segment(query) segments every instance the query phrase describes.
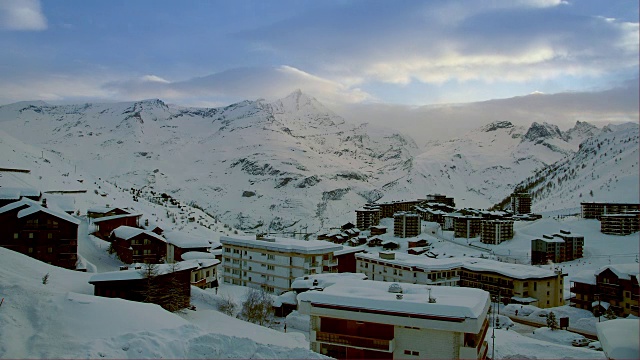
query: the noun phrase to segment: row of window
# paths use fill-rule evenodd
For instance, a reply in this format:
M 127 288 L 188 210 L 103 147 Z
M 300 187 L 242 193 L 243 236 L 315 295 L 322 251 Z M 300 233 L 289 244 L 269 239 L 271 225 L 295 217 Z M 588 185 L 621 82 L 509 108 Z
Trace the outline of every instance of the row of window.
M 28 238 L 31 239 L 33 239 L 35 235 L 31 232 L 28 233 Z M 47 233 L 47 239 L 53 239 L 53 233 Z M 13 235 L 13 239 L 19 239 L 19 233 L 14 233 Z

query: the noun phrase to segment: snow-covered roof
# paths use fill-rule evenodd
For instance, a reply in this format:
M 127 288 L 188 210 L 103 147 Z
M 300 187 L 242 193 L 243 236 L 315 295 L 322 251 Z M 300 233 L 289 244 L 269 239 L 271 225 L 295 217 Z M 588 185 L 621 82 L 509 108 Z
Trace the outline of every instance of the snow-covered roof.
M 464 268 L 475 271 L 491 272 L 517 279 L 532 279 L 553 277 L 557 276 L 554 272 L 550 270 L 527 265 L 505 263 L 493 260 L 487 259 L 468 257 L 455 257 L 440 259 L 435 259 L 423 256 L 407 254 L 396 252 L 393 260 L 380 258 L 377 254 L 363 253 L 356 254 L 356 258 L 364 258 L 392 264 L 416 267 L 427 271 L 438 270 L 444 270 L 456 268 Z
M 292 289 L 300 289 L 323 288 L 335 284 L 335 283 L 353 280 L 365 280 L 369 277 L 362 273 L 327 273 L 323 274 L 314 274 L 296 278 L 293 282 L 291 286 Z M 317 285 L 313 285 L 314 281 L 317 281 Z
M 596 330 L 605 355 L 610 359 L 636 359 L 640 358 L 640 344 L 638 340 L 640 337 L 640 320 L 634 319 L 615 319 L 596 323 Z
M 309 253 L 316 254 L 333 252 L 342 249 L 342 245 L 335 244 L 330 242 L 319 240 L 310 240 L 308 241 L 288 238 L 276 237 L 270 237 L 269 240 L 259 240 L 254 237 L 256 236 L 222 236 L 219 241 L 223 244 L 229 244 L 270 250 L 291 252 L 296 253 Z
M 355 247 L 343 246 L 343 249 L 341 250 L 334 251 L 334 256 L 340 256 L 345 255 L 350 253 L 354 253 L 364 251 L 364 248 L 360 247 Z
M 220 260 L 214 259 L 193 259 L 191 260 L 185 260 L 177 263 L 180 269 L 193 268 L 194 265 L 196 269 L 200 269 L 212 267 L 220 264 Z
M 117 271 L 99 273 L 94 275 L 89 279 L 89 283 L 103 282 L 108 281 L 118 281 L 135 280 L 144 278 L 144 268 L 142 269 L 132 269 Z M 172 270 L 172 264 L 157 264 L 158 271 L 158 275 L 169 274 Z M 186 264 L 177 266 L 177 271 L 192 270 L 198 268 L 198 264 Z
M 116 236 L 116 237 L 121 239 L 128 240 L 142 233 L 157 239 L 163 242 L 167 242 L 163 237 L 152 232 L 147 230 L 128 226 L 120 226 L 112 231 L 112 235 Z
M 570 277 L 570 281 L 588 284 L 595 285 L 596 283 L 596 278 L 594 274 L 593 270 L 583 270 L 574 275 Z
M 59 212 L 37 205 L 31 205 L 30 207 L 23 209 L 18 212 L 17 217 L 20 218 L 39 212 L 43 212 L 61 219 L 72 223 L 78 225 L 81 221 L 63 212 Z
M 143 215 L 141 214 L 120 214 L 122 215 L 117 215 L 107 216 L 99 218 L 93 220 L 93 223 L 98 223 L 111 220 L 124 218 L 133 217 L 140 217 Z
M 0 207 L 0 214 L 13 210 L 22 206 L 40 205 L 40 203 L 36 201 L 27 198 L 23 198 L 23 199 L 8 204 L 2 207 Z
M 616 277 L 629 280 L 633 277 L 637 277 L 640 273 L 640 268 L 638 263 L 631 263 L 629 264 L 613 264 L 604 266 L 595 272 L 595 276 L 599 275 L 606 270 L 609 269 L 616 274 Z
M 597 301 L 593 301 L 591 305 L 593 309 L 593 307 L 600 306 L 606 310 L 608 310 L 610 306 L 610 305 L 608 302 L 599 300 Z
M 22 196 L 40 196 L 41 192 L 37 189 L 33 188 L 21 187 L 0 187 L 0 199 L 5 200 L 18 199 Z
M 297 296 L 296 292 L 292 291 L 287 291 L 276 297 L 273 304 L 275 307 L 279 307 L 283 305 L 281 304 L 297 305 L 297 300 L 296 296 Z
M 215 254 L 208 252 L 189 251 L 191 252 L 186 252 L 181 255 L 182 259 L 184 260 L 205 259 L 215 259 Z
M 71 212 L 76 210 L 75 205 L 75 201 L 74 197 L 70 196 L 58 195 L 47 194 L 43 196 L 47 201 L 48 206 L 56 207 L 65 212 Z
M 192 248 L 208 248 L 212 246 L 206 238 L 194 236 L 181 231 L 167 231 L 163 233 L 163 235 L 168 243 L 183 249 Z
M 88 209 L 87 212 L 100 213 L 102 214 L 110 212 L 114 210 L 119 209 L 123 211 L 128 212 L 128 211 L 122 208 L 114 207 L 92 207 Z
M 327 287 L 322 291 L 308 291 L 298 295 L 298 301 L 308 301 L 312 303 L 342 306 L 357 309 L 364 309 L 386 311 L 400 314 L 416 314 L 455 318 L 460 319 L 468 318 L 475 319 L 485 315 L 489 304 L 489 293 L 481 289 L 471 288 L 440 286 L 429 287 L 422 285 L 404 283 L 400 284 L 402 288 L 402 299 L 398 299 L 396 293 L 389 292 L 390 282 L 363 280 L 347 280 Z M 430 287 L 432 298 L 436 299 L 435 303 L 429 303 L 429 291 Z
M 562 239 L 557 237 L 546 238 L 548 237 L 540 237 L 533 240 L 537 240 L 549 243 L 564 243 L 566 242 Z

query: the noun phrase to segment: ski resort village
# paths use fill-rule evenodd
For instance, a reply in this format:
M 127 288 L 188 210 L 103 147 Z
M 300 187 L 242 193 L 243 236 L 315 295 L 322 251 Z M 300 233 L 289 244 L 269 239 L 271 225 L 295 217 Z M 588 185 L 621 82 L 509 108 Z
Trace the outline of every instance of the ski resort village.
M 533 123 L 527 130 L 506 122 L 492 123 L 417 155 L 409 139 L 350 127 L 308 95 L 297 92 L 273 104 L 248 102 L 210 111 L 172 108 L 159 101 L 107 105 L 55 106 L 39 103 L 20 103 L 0 107 L 2 162 L 0 172 L 0 358 L 408 358 L 469 359 L 531 358 L 620 359 L 638 357 L 639 277 L 638 124 L 629 123 L 598 128 L 583 121 L 564 133 L 553 125 Z M 202 141 L 237 143 L 229 134 L 257 125 L 271 127 L 270 133 L 246 133 L 236 150 L 204 154 Z M 473 155 L 490 147 L 501 149 L 489 162 Z M 340 153 L 331 142 L 336 139 L 348 151 Z M 481 206 L 478 193 L 494 201 Z
M 627 0 L 268 0 L 0 0 L 0 359 L 303 359 L 640 360 L 640 2 Z

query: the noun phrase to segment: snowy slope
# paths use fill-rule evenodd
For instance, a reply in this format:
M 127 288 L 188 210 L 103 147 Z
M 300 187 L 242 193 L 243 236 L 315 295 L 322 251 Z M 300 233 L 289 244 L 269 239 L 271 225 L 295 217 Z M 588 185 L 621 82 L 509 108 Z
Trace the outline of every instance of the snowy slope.
M 272 104 L 261 101 L 245 101 L 222 108 L 204 109 L 171 107 L 158 100 L 131 103 L 52 106 L 41 103 L 19 103 L 0 107 L 0 128 L 27 143 L 57 152 L 70 161 L 111 182 L 139 188 L 148 187 L 170 194 L 186 202 L 195 201 L 209 212 L 219 215 L 228 223 L 244 229 L 260 228 L 284 229 L 307 225 L 318 228 L 328 219 L 334 220 L 352 212 L 352 204 L 360 204 L 380 198 L 378 186 L 399 177 L 404 165 L 417 150 L 412 140 L 389 130 L 350 125 L 315 100 L 298 91 Z
M 384 187 L 385 192 L 411 194 L 408 198 L 415 198 L 424 194 L 424 189 L 455 196 L 456 203 L 467 207 L 486 208 L 511 193 L 517 184 L 535 171 L 562 159 L 578 150 L 578 144 L 586 138 L 599 131 L 587 123 L 577 123 L 575 127 L 563 133 L 554 125 L 546 123 L 540 124 L 534 122 L 529 128 L 514 125 L 508 121 L 496 121 L 456 138 L 446 141 L 435 141 L 428 144 L 424 152 L 415 158 L 408 174 L 400 180 Z
M 605 127 L 596 135 L 587 139 L 580 144 L 578 152 L 533 175 L 518 185 L 528 189 L 533 195 L 533 211 L 552 214 L 556 213 L 561 214 L 580 213 L 580 202 L 600 201 L 605 202 L 640 202 L 639 186 L 640 182 L 639 157 L 639 127 L 637 123 L 627 123 L 619 125 L 609 125 Z
M 198 312 L 186 310 L 182 317 L 164 310 L 156 305 L 132 302 L 120 299 L 98 297 L 92 296 L 93 288 L 88 282 L 91 275 L 54 267 L 0 247 L 0 293 L 4 299 L 0 312 L 0 358 L 248 358 L 322 358 L 307 349 L 308 343 L 279 332 L 217 314 L 217 329 L 212 330 L 210 325 L 204 328 L 189 319 L 198 319 Z M 42 277 L 49 273 L 49 282 L 43 285 Z M 231 324 L 232 332 L 226 333 L 225 323 Z
M 508 121 L 496 121 L 454 139 L 429 143 L 424 149 L 418 149 L 411 138 L 394 131 L 365 125 L 353 126 L 311 97 L 297 91 L 287 97 L 270 103 L 260 100 L 242 102 L 219 108 L 185 108 L 167 105 L 160 100 L 120 103 L 53 106 L 42 102 L 23 102 L 0 107 L 0 130 L 33 146 L 33 152 L 54 153 L 64 161 L 121 188 L 167 193 L 185 203 L 194 203 L 223 223 L 248 231 L 315 231 L 328 229 L 355 219 L 353 210 L 368 202 L 401 200 L 421 198 L 430 193 L 442 193 L 455 197 L 458 206 L 484 208 L 496 203 L 511 193 L 516 185 L 549 165 L 573 156 L 581 142 L 601 131 L 588 123 L 579 122 L 571 129 L 562 133 L 554 124 L 534 123 L 528 128 L 515 126 Z M 611 192 L 620 193 L 618 184 L 609 184 Z M 4 142 L 3 149 L 13 146 Z

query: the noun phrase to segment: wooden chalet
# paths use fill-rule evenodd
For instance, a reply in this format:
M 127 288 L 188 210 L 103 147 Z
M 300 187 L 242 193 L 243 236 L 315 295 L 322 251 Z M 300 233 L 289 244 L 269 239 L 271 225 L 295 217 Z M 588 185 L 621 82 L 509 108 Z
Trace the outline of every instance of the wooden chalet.
M 149 302 L 157 304 L 168 310 L 176 310 L 182 308 L 190 307 L 191 275 L 192 270 L 196 269 L 197 265 L 178 266 L 174 268 L 171 264 L 162 264 L 157 266 L 158 274 L 153 278 L 152 283 L 156 288 L 159 295 L 147 299 Z M 149 279 L 145 278 L 145 272 L 144 267 L 135 267 L 137 268 L 110 272 L 99 273 L 92 276 L 88 282 L 94 286 L 94 296 L 117 298 L 140 302 L 144 302 L 145 298 L 145 291 L 149 285 Z M 172 303 L 171 299 L 166 296 L 169 292 L 169 288 L 173 292 L 174 296 L 180 296 L 180 304 Z M 178 309 L 171 309 L 174 305 Z
M 63 212 L 58 212 L 42 206 L 38 202 L 23 198 L 23 199 L 4 206 L 0 210 L 0 246 L 7 248 L 53 265 L 69 269 L 76 269 L 77 257 L 77 245 L 79 220 Z
M 370 229 L 370 232 L 372 236 L 377 235 L 381 235 L 386 233 L 387 232 L 387 228 L 385 226 L 381 226 L 380 225 L 376 226 L 372 226 Z
M 205 238 L 195 236 L 178 231 L 169 231 L 162 233 L 167 243 L 167 262 L 176 262 L 186 260 L 182 258 L 182 254 L 189 252 L 197 252 L 208 253 L 212 246 L 212 244 Z
M 381 246 L 383 241 L 379 238 L 377 237 L 372 237 L 367 240 L 367 246 L 372 247 L 377 246 Z
M 130 214 L 130 211 L 121 208 L 113 207 L 105 206 L 107 207 L 94 207 L 87 210 L 87 217 L 91 219 L 95 219 L 104 217 L 117 215 Z
M 126 226 L 121 226 L 113 230 L 109 238 L 112 243 L 112 248 L 117 254 L 121 261 L 128 264 L 137 263 L 153 263 L 157 264 L 163 262 L 167 255 L 167 245 L 166 241 L 163 237 L 152 232 L 143 229 Z
M 123 214 L 106 216 L 95 219 L 92 222 L 95 228 L 94 235 L 102 239 L 108 239 L 113 230 L 121 226 L 139 227 L 139 221 L 142 215 L 143 214 L 130 214 L 126 213 L 128 214 Z
M 26 198 L 38 202 L 41 200 L 42 195 L 40 191 L 34 188 L 8 187 L 0 186 L 0 208 L 11 203 L 18 201 L 23 198 Z

